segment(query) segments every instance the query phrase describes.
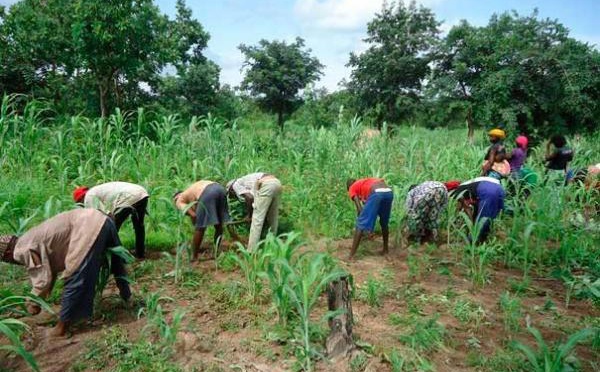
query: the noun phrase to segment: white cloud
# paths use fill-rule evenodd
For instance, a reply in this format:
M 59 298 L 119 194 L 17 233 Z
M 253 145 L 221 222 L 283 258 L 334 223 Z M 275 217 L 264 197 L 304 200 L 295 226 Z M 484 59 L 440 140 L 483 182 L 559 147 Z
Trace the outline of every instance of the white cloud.
M 351 30 L 363 27 L 382 6 L 384 0 L 372 0 L 370 1 L 360 0 L 297 0 L 294 7 L 294 11 L 300 18 L 321 28 L 343 30 Z
M 382 7 L 384 0 L 296 0 L 294 7 L 294 11 L 297 16 L 306 22 L 310 24 L 321 28 L 333 30 L 356 30 L 364 27 Z M 434 5 L 444 0 L 421 0 L 417 2 L 428 7 Z
M 7 7 L 17 2 L 19 0 L 0 0 L 0 6 L 5 6 Z

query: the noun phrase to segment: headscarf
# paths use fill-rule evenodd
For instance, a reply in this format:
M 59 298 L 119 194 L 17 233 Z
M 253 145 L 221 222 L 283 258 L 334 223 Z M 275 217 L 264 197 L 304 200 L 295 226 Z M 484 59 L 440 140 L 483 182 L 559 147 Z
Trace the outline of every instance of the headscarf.
M 76 203 L 78 203 L 82 202 L 85 197 L 86 194 L 89 189 L 88 187 L 82 186 L 81 187 L 77 187 L 73 192 L 73 198 Z
M 518 136 L 515 140 L 516 144 L 523 149 L 526 149 L 528 145 L 528 138 L 524 136 Z
M 9 261 L 11 260 L 9 260 L 4 257 L 6 252 L 9 250 L 13 250 L 18 238 L 14 235 L 3 235 L 1 236 L 0 237 L 0 261 L 10 262 Z
M 454 190 L 459 187 L 459 186 L 461 182 L 457 180 L 454 180 L 446 182 L 445 181 L 444 185 L 448 191 L 450 191 Z
M 504 139 L 506 136 L 505 131 L 501 129 L 497 128 L 490 130 L 488 133 L 489 136 L 495 137 L 500 139 Z

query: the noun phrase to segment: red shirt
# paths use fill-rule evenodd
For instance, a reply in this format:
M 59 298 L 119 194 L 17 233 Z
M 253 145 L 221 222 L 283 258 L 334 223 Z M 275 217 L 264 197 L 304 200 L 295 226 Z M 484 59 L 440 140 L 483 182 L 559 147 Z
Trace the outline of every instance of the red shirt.
M 354 182 L 350 187 L 348 191 L 348 194 L 351 199 L 354 199 L 357 195 L 361 201 L 366 201 L 370 193 L 371 188 L 374 184 L 379 182 L 383 182 L 384 180 L 380 178 L 363 178 L 365 179 L 360 179 Z

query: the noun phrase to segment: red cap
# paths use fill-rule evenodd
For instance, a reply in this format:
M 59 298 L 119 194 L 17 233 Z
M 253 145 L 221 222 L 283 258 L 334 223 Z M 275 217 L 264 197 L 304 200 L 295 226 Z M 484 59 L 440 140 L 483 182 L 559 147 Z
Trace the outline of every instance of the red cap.
M 89 188 L 84 186 L 80 186 L 82 187 L 77 187 L 73 192 L 73 198 L 76 203 L 78 203 L 82 202 Z
M 461 182 L 457 180 L 454 180 L 446 182 L 444 184 L 447 190 L 450 191 L 454 190 L 454 189 L 458 188 Z
M 524 136 L 518 136 L 515 141 L 519 147 L 523 148 L 527 148 L 528 144 L 528 138 Z

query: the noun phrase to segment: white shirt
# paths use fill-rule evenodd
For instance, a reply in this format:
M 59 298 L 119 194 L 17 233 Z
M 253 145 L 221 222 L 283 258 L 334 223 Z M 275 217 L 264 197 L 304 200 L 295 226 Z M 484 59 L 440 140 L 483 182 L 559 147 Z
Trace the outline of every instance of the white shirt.
M 95 208 L 107 213 L 116 213 L 123 209 L 131 206 L 144 198 L 149 196 L 148 192 L 140 185 L 124 182 L 110 182 L 95 186 L 88 190 L 84 199 L 84 206 L 87 208 Z
M 237 179 L 233 181 L 231 187 L 240 200 L 243 200 L 243 194 L 250 194 L 254 196 L 255 187 L 257 182 L 264 177 L 265 173 L 261 172 L 253 173 Z

